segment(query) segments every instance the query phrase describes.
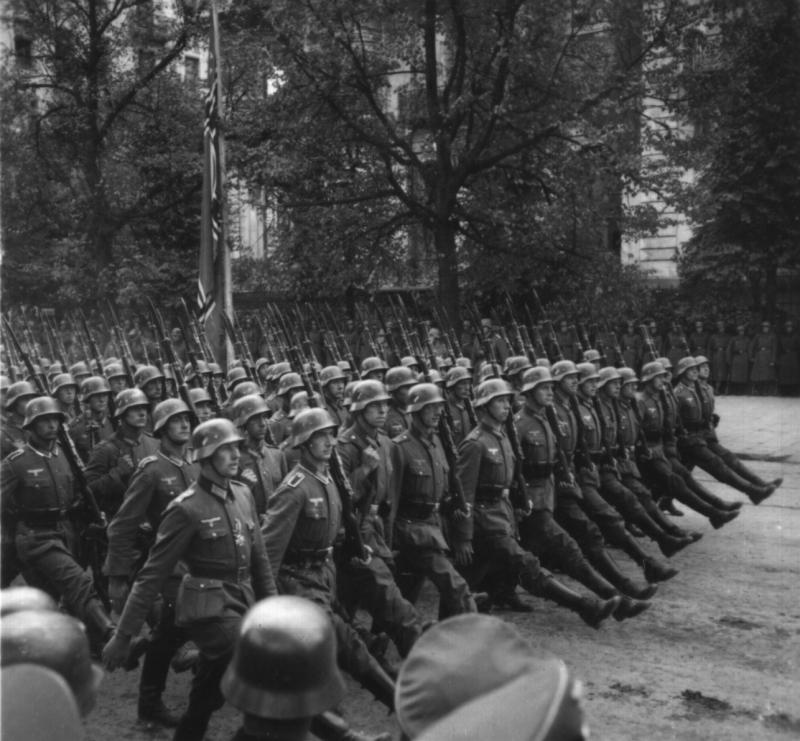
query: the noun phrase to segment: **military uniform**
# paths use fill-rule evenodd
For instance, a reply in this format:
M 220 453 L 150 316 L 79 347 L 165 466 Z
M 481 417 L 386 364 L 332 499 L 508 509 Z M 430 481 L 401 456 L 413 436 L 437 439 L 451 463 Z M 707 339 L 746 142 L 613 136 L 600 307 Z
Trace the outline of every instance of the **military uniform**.
M 3 420 L 2 428 L 0 431 L 0 460 L 4 459 L 14 451 L 23 449 L 27 442 L 28 436 L 22 425 L 25 418 L 12 412 Z
M 390 483 L 393 475 L 390 438 L 380 429 L 372 437 L 361 424 L 357 423 L 340 433 L 337 446 L 345 474 L 349 477 L 355 496 L 354 504 L 359 522 L 363 542 L 372 549 L 372 557 L 368 564 L 350 561 L 343 552 L 337 560 L 340 601 L 350 609 L 361 605 L 372 615 L 377 625 L 392 637 L 401 656 L 405 656 L 422 631 L 422 622 L 414 606 L 403 597 L 388 564 L 393 565 L 393 556 L 384 533 L 391 533 L 391 516 Z M 378 465 L 365 474 L 363 453 L 370 448 L 379 454 Z
M 340 430 L 349 425 L 349 416 L 347 411 L 340 401 L 333 400 L 326 396 L 324 399 L 324 407 Z
M 410 416 L 408 412 L 398 407 L 394 401 L 389 402 L 389 407 L 384 428 L 387 435 L 391 438 L 395 438 L 407 430 L 410 424 Z
M 86 469 L 87 482 L 98 501 L 99 506 L 106 514 L 111 520 L 120 506 L 131 477 L 141 460 L 156 453 L 160 443 L 145 432 L 138 440 L 126 436 L 124 429 L 121 425 L 111 438 L 98 444 L 91 452 Z
M 433 582 L 440 595 L 439 614 L 442 618 L 465 612 L 475 612 L 476 607 L 467 584 L 446 555 L 449 549 L 442 531 L 439 509 L 447 494 L 449 466 L 437 435 L 427 436 L 413 421 L 410 429 L 395 439 L 392 454 L 395 517 L 393 544 L 398 551 L 398 570 L 410 573 L 412 583 L 408 593 L 412 594 L 418 590 L 425 576 Z
M 452 430 L 454 443 L 458 446 L 470 431 L 472 426 L 466 404 L 453 398 L 453 394 L 448 394 L 447 398 L 447 402 L 450 418 L 452 421 Z
M 25 447 L 14 452 L 3 461 L 0 470 L 0 490 L 2 494 L 2 512 L 4 524 L 14 528 L 16 549 L 24 578 L 28 584 L 42 589 L 62 601 L 69 612 L 90 624 L 94 623 L 94 609 L 100 606 L 92 578 L 77 562 L 78 538 L 68 515 L 77 503 L 73 475 L 70 465 L 57 443 L 49 450 L 40 449 L 28 443 Z
M 275 594 L 276 589 L 251 494 L 247 487 L 237 482 L 216 482 L 202 474 L 189 489 L 171 501 L 163 515 L 154 545 L 134 584 L 119 623 L 118 632 L 132 636 L 138 634 L 153 604 L 174 572 L 179 561 L 183 562 L 189 572 L 182 582 L 176 607 L 176 623 L 186 627 L 190 638 L 198 645 L 200 653 L 186 712 L 176 732 L 175 739 L 202 738 L 211 714 L 225 703 L 218 684 L 232 655 L 242 616 L 256 600 Z
M 69 425 L 69 433 L 75 444 L 76 449 L 84 463 L 88 461 L 92 450 L 97 444 L 112 437 L 115 432 L 110 417 L 106 416 L 101 419 L 96 419 L 87 409 Z
M 750 348 L 750 340 L 744 333 L 744 328 L 741 328 L 736 336 L 730 340 L 727 350 L 727 362 L 729 370 L 729 376 L 732 393 L 743 393 L 748 382 L 749 378 L 750 360 L 749 356 Z
M 263 442 L 255 449 L 245 441 L 240 446 L 240 458 L 237 479 L 248 486 L 252 493 L 260 519 L 265 514 L 268 501 L 288 472 L 287 458 L 283 451 L 273 445 L 269 445 Z
M 291 433 L 291 421 L 286 412 L 279 408 L 272 417 L 268 420 L 269 434 L 272 444 L 278 446 L 290 437 Z

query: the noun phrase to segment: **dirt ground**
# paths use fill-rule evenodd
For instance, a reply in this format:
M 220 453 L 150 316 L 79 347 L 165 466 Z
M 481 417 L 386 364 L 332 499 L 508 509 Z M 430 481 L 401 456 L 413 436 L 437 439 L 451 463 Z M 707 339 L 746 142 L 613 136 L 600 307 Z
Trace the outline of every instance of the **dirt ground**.
M 531 614 L 497 613 L 514 624 L 533 644 L 562 657 L 587 688 L 585 707 L 594 739 L 705 740 L 709 739 L 777 741 L 800 737 L 800 466 L 788 459 L 783 462 L 754 461 L 750 465 L 765 478 L 784 476 L 785 482 L 775 495 L 757 508 L 746 503 L 738 520 L 716 532 L 701 517 L 689 510 L 679 524 L 703 531 L 706 537 L 672 559 L 681 574 L 661 586 L 650 610 L 636 619 L 621 624 L 611 620 L 595 631 L 585 626 L 576 616 L 541 600 L 528 598 L 536 610 Z M 169 739 L 167 731 L 150 731 L 137 725 L 135 707 L 138 672 L 107 675 L 88 726 L 90 740 Z M 355 727 L 373 731 L 397 731 L 393 717 L 353 684 L 344 710 Z M 215 716 L 207 738 L 219 741 L 230 738 L 237 727 L 237 714 L 228 706 Z M 166 701 L 175 708 L 182 708 L 188 689 L 188 676 L 171 676 Z M 740 498 L 736 493 L 699 475 L 715 492 L 728 498 Z M 423 612 L 433 617 L 435 602 L 429 592 L 422 603 Z M 618 559 L 635 574 L 635 566 L 622 556 Z

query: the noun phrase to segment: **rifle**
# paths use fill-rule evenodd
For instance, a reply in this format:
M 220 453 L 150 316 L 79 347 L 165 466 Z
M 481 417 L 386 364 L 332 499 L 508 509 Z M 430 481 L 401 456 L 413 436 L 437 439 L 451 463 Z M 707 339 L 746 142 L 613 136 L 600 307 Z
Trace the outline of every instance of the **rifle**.
M 612 339 L 612 348 L 616 356 L 615 367 L 625 367 L 625 363 L 620 343 L 616 332 L 610 329 L 607 323 L 605 323 L 606 336 Z
M 600 334 L 599 329 L 597 325 L 593 325 L 594 333 L 594 343 L 600 357 L 599 360 L 601 367 L 605 366 L 607 361 L 607 357 L 605 351 L 605 345 Z
M 173 348 L 170 336 L 166 330 L 162 319 L 155 306 L 152 301 L 148 298 L 148 304 L 154 323 L 161 331 L 161 343 L 165 354 L 172 369 L 179 396 L 189 409 L 190 423 L 192 428 L 196 427 L 198 423 L 198 417 L 188 389 L 180 362 L 177 357 Z
M 366 333 L 368 343 L 374 355 L 379 357 L 383 356 L 373 336 L 370 329 L 369 323 L 365 314 L 358 304 L 355 304 L 356 315 L 362 328 L 362 331 Z
M 113 306 L 110 301 L 107 301 L 112 323 L 112 328 L 113 334 L 116 340 L 117 351 L 119 352 L 126 378 L 127 385 L 131 388 L 135 386 L 134 377 L 135 367 L 132 353 L 129 345 L 120 325 Z
M 657 360 L 658 354 L 655 345 L 651 336 L 649 330 L 645 324 L 640 325 L 640 330 L 648 352 L 651 362 Z
M 518 323 L 514 314 L 513 305 L 507 292 L 505 292 L 505 300 L 516 344 L 515 349 L 519 351 L 520 354 L 526 354 L 526 347 L 522 335 L 520 326 Z
M 342 515 L 345 534 L 344 546 L 346 553 L 366 563 L 370 562 L 371 554 L 363 542 L 360 526 L 354 510 L 355 495 L 351 483 L 346 475 L 337 449 L 334 444 L 329 464 L 331 476 L 338 491 L 342 505 Z M 298 348 L 294 347 L 290 349 L 291 362 L 302 379 L 307 396 L 309 407 L 313 408 L 318 406 L 318 397 L 315 393 Z M 321 390 L 317 384 L 321 397 Z
M 239 335 L 230 317 L 224 311 L 219 313 L 221 315 L 226 334 L 233 345 L 236 356 L 242 360 L 242 365 L 247 374 L 249 380 L 256 381 L 254 363 L 249 362 L 248 356 L 249 352 L 244 341 Z

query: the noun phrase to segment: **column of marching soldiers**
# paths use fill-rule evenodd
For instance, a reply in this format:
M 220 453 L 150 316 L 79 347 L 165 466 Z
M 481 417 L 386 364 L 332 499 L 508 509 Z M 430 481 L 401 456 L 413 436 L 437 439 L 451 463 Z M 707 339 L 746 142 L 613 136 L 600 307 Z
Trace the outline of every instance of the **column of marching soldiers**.
M 96 651 L 109 669 L 142 665 L 138 699 L 139 719 L 175 729 L 175 739 L 202 738 L 212 713 L 235 695 L 244 709 L 258 716 L 257 681 L 244 669 L 223 680 L 244 614 L 255 601 L 278 593 L 306 597 L 324 608 L 335 630 L 338 664 L 387 707 L 394 708 L 396 670 L 385 657 L 389 640 L 403 658 L 431 623 L 416 607 L 426 578 L 439 592 L 438 618 L 491 609 L 533 610 L 517 590 L 565 607 L 594 629 L 607 619 L 629 620 L 652 606 L 659 584 L 679 574 L 668 559 L 704 535 L 680 528 L 675 500 L 705 516 L 715 530 L 739 517 L 741 502 L 722 500 L 692 476 L 695 465 L 760 504 L 782 483 L 761 480 L 719 442 L 708 358 L 684 356 L 675 364 L 657 354 L 644 324 L 640 334 L 648 355 L 637 372 L 626 365 L 613 333 L 606 333 L 610 358 L 595 348 L 580 325 L 571 329 L 579 356 L 565 360 L 551 322 L 517 322 L 509 301 L 506 327 L 474 317 L 475 350 L 467 358 L 447 322 L 418 322 L 392 304 L 394 344 L 372 344 L 375 354 L 356 361 L 343 335 L 325 324 L 324 344 L 330 365 L 320 366 L 306 332 L 274 308 L 260 319 L 267 356 L 254 359 L 236 321 L 225 324 L 238 356 L 223 373 L 197 324 L 186 338 L 189 363 L 182 364 L 154 306 L 161 337 L 161 367 L 135 359 L 122 333 L 117 332 L 117 357 L 100 357 L 87 322 L 83 322 L 92 357 L 68 367 L 39 358 L 31 330 L 4 319 L 5 366 L 2 381 L 2 587 L 21 577 L 59 601 L 62 609 L 83 621 Z M 195 672 L 187 707 L 179 716 L 161 700 L 170 668 Z M 314 719 L 313 733 L 323 738 L 362 738 L 337 715 L 325 712 Z M 556 569 L 582 585 L 579 592 L 551 574 Z M 619 565 L 619 551 L 637 566 Z M 377 352 L 391 354 L 391 368 Z

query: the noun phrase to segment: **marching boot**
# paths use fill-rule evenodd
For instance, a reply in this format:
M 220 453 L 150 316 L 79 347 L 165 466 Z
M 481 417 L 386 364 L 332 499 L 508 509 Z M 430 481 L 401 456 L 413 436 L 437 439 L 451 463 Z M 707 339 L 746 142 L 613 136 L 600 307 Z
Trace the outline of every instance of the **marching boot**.
M 737 501 L 728 501 L 719 497 L 704 486 L 686 471 L 686 475 L 680 476 L 691 492 L 708 504 L 716 509 L 728 511 L 734 511 L 741 508 L 742 503 Z
M 670 557 L 693 542 L 690 538 L 681 538 L 671 535 L 660 528 L 653 519 L 649 517 L 646 513 L 642 512 L 636 521 L 646 535 L 656 542 L 660 550 L 665 556 Z
M 652 598 L 658 590 L 657 585 L 647 583 L 641 587 L 622 573 L 610 554 L 604 549 L 593 556 L 591 565 L 618 590 L 623 594 L 635 599 L 644 600 Z
M 632 618 L 637 616 L 649 608 L 652 604 L 648 601 L 634 600 L 627 596 L 621 596 L 621 600 L 619 606 L 614 610 L 613 615 L 614 619 L 620 622 L 626 619 Z
M 649 582 L 658 582 L 665 581 L 674 577 L 679 573 L 678 569 L 660 561 L 654 557 L 648 555 L 639 545 L 635 540 L 629 537 L 628 541 L 622 544 L 623 551 L 628 555 L 639 565 L 643 568 L 645 579 Z
M 370 656 L 366 670 L 359 673 L 358 680 L 364 689 L 371 693 L 376 699 L 387 707 L 390 712 L 394 711 L 394 703 L 395 683 L 375 658 Z
M 573 591 L 562 583 L 554 579 L 551 575 L 541 572 L 535 577 L 524 574 L 522 579 L 524 587 L 533 594 L 548 599 L 577 613 L 586 624 L 595 629 L 618 608 L 621 601 L 620 597 L 616 596 L 606 600 L 581 595 Z
M 138 718 L 142 723 L 160 725 L 167 728 L 176 728 L 180 720 L 180 715 L 172 711 L 164 704 L 162 696 L 170 666 L 170 660 L 174 652 L 174 642 L 169 641 L 169 634 L 157 634 L 155 640 L 151 641 L 145 654 L 139 683 L 138 706 Z
M 740 510 L 730 511 L 720 511 L 718 510 L 708 518 L 714 529 L 719 529 L 738 517 L 740 513 Z M 753 502 L 756 504 L 759 502 Z
M 747 492 L 749 498 L 754 505 L 758 505 L 759 504 L 773 494 L 776 488 L 775 484 L 769 484 L 762 487 L 758 486 L 754 487 L 755 491 L 753 492 Z
M 351 728 L 344 718 L 331 711 L 326 711 L 312 719 L 311 730 L 312 734 L 323 741 L 391 741 L 391 734 L 385 733 L 373 736 L 362 733 Z
M 210 717 L 198 717 L 185 714 L 182 715 L 174 732 L 173 741 L 202 741 L 208 728 Z
M 662 497 L 659 501 L 658 505 L 661 510 L 674 517 L 680 517 L 684 516 L 684 513 L 676 508 L 673 501 L 671 497 Z
M 584 561 L 577 568 L 572 570 L 572 573 L 568 575 L 578 581 L 585 587 L 604 599 L 610 599 L 618 595 L 619 591 L 611 582 L 606 580 L 596 571 L 592 567 L 588 561 Z
M 769 484 L 751 470 L 737 457 L 733 453 L 729 452 L 722 456 L 722 459 L 733 471 L 744 479 L 757 486 L 764 487 Z

